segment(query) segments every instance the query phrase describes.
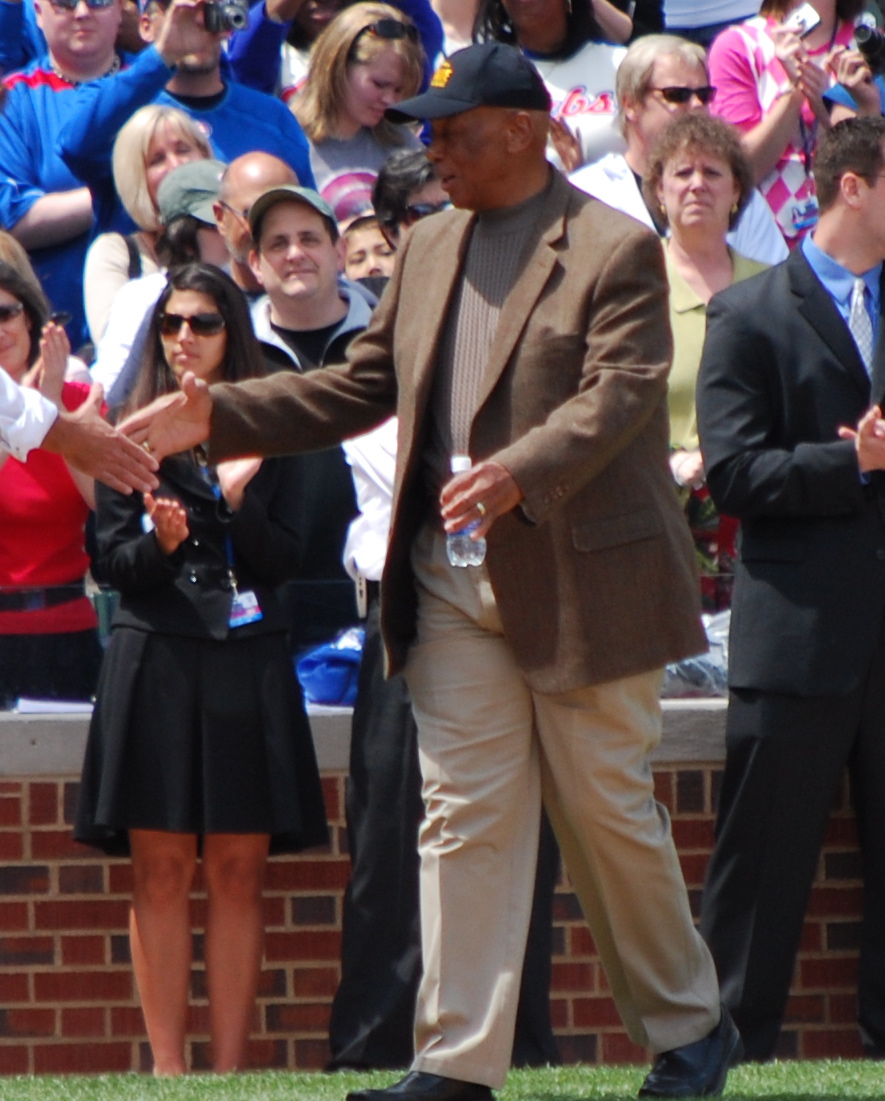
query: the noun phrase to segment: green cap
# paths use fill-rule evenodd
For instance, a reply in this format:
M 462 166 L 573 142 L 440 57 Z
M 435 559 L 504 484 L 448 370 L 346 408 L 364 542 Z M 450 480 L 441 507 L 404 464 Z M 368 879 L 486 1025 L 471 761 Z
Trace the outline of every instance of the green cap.
M 216 225 L 213 206 L 218 196 L 221 177 L 227 166 L 223 162 L 212 159 L 201 159 L 178 166 L 165 176 L 158 187 L 157 198 L 160 222 L 166 226 L 178 216 L 189 215 L 209 225 Z
M 249 223 L 253 238 L 257 242 L 260 235 L 261 223 L 266 213 L 274 206 L 283 201 L 295 201 L 309 206 L 329 222 L 330 233 L 333 241 L 339 237 L 337 224 L 331 206 L 314 190 L 290 184 L 273 187 L 261 195 L 253 202 L 249 212 Z

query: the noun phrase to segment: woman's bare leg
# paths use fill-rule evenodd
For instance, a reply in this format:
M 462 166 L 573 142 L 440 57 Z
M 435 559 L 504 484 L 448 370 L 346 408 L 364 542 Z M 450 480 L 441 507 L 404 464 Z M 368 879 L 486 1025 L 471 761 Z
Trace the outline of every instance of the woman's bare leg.
M 219 1072 L 232 1072 L 243 1065 L 257 989 L 263 950 L 264 930 L 262 890 L 269 843 L 268 835 L 248 834 L 212 834 L 204 836 L 203 868 L 208 897 L 208 911 L 205 953 L 214 1069 Z
M 130 830 L 130 839 L 134 876 L 133 904 L 130 916 L 130 943 L 137 984 L 157 1075 L 175 1075 L 186 1072 L 185 1040 L 192 951 L 192 936 L 189 899 L 196 863 L 196 839 L 195 835 L 149 830 Z

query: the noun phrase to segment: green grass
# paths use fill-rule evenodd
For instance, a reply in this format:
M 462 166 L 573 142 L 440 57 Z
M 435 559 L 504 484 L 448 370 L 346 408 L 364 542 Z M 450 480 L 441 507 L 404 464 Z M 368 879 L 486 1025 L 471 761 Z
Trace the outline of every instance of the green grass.
M 396 1079 L 397 1074 L 328 1074 L 267 1072 L 232 1076 L 193 1075 L 176 1079 L 157 1080 L 145 1075 L 0 1077 L 0 1101 L 343 1101 L 346 1091 L 365 1086 L 383 1086 Z M 732 1101 L 839 1101 L 843 1099 L 885 1099 L 885 1064 L 860 1061 L 824 1061 L 820 1062 L 789 1062 L 741 1067 L 731 1073 L 725 1095 Z M 635 1097 L 644 1073 L 644 1068 L 572 1067 L 511 1072 L 500 1101 L 626 1101 Z

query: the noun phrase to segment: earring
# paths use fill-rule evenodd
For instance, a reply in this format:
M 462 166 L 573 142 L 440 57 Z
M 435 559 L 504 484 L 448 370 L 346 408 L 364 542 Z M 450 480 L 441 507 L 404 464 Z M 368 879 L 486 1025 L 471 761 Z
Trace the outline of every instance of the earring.
M 738 212 L 738 203 L 734 202 L 732 206 L 730 211 L 731 215 L 736 215 Z

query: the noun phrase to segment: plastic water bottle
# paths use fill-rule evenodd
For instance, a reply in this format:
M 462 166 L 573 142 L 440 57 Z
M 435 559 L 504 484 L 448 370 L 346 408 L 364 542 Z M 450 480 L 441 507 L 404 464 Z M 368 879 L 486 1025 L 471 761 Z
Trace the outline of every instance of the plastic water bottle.
M 463 568 L 481 565 L 484 561 L 487 547 L 485 537 L 472 538 L 472 534 L 480 525 L 481 520 L 476 520 L 459 530 L 447 535 L 446 545 L 448 560 L 452 566 Z M 454 475 L 472 469 L 472 461 L 468 455 L 454 455 L 451 460 L 451 470 Z

